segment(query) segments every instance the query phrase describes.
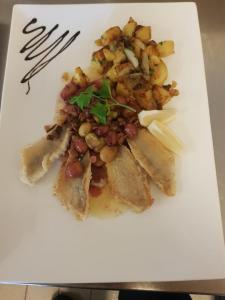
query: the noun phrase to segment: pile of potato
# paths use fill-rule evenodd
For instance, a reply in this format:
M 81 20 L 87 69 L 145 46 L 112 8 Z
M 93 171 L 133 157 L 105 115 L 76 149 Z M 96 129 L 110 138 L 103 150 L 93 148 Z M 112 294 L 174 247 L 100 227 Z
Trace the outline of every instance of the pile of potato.
M 131 16 L 129 20 L 122 30 L 117 26 L 112 27 L 105 31 L 101 37 L 95 43 L 102 48 L 92 54 L 92 67 L 100 74 L 110 80 L 112 89 L 114 96 L 120 96 L 134 98 L 137 102 L 141 109 L 149 110 L 154 109 L 160 109 L 170 100 L 172 96 L 178 95 L 178 91 L 175 89 L 176 83 L 174 82 L 170 85 L 163 85 L 168 76 L 168 72 L 167 67 L 162 58 L 170 55 L 174 53 L 174 42 L 171 40 L 164 41 L 157 43 L 151 39 L 151 27 L 139 25 Z

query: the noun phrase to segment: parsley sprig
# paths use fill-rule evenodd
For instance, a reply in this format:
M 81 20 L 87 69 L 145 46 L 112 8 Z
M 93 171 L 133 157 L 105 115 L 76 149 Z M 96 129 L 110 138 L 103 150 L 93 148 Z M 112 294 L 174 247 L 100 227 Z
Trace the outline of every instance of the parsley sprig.
M 107 117 L 110 113 L 111 107 L 115 106 L 119 106 L 128 109 L 128 110 L 136 112 L 136 110 L 129 106 L 124 104 L 119 103 L 117 100 L 112 97 L 110 85 L 108 80 L 103 80 L 102 84 L 100 89 L 96 90 L 93 86 L 89 86 L 86 90 L 83 91 L 77 96 L 72 97 L 69 102 L 74 105 L 78 105 L 81 110 L 89 106 L 93 97 L 99 100 L 96 104 L 91 107 L 90 112 L 92 114 L 97 117 L 100 123 L 105 125 L 107 121 Z

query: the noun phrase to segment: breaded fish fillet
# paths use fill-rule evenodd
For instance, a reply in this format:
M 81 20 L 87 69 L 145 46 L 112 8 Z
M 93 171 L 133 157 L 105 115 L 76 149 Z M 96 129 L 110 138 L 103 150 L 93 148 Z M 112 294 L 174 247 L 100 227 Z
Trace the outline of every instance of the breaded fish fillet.
M 175 157 L 173 153 L 168 150 L 149 132 L 145 129 L 140 129 L 136 138 L 132 140 L 128 140 L 131 151 L 136 159 L 149 175 L 156 184 L 166 195 L 171 196 L 175 195 L 176 191 L 175 174 Z
M 89 156 L 87 154 L 83 159 L 82 163 L 85 169 L 83 176 L 75 178 L 66 178 L 65 176 L 66 162 L 61 166 L 54 188 L 54 192 L 57 197 L 65 207 L 73 212 L 77 218 L 83 220 L 87 217 L 88 213 L 89 205 L 89 188 L 91 177 L 91 164 L 89 160 Z
M 115 159 L 109 163 L 106 164 L 107 169 L 108 181 L 110 187 L 112 191 L 113 196 L 130 206 L 134 211 L 140 212 L 144 210 L 151 205 L 152 201 L 150 190 L 150 184 L 147 177 L 148 177 L 145 171 L 138 164 L 128 148 L 124 146 L 121 146 Z
M 32 144 L 25 147 L 21 152 L 21 174 L 20 179 L 25 183 L 31 185 L 38 181 L 42 177 L 46 174 L 52 163 L 56 160 L 64 153 L 68 145 L 70 137 L 70 133 L 68 129 L 64 129 L 61 134 L 59 138 L 52 140 L 48 140 L 45 136 L 36 142 Z

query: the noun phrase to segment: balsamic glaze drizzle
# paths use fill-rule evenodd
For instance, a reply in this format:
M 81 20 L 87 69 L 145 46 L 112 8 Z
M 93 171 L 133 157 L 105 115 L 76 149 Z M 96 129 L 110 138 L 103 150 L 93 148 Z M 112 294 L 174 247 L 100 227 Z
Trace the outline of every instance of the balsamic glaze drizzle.
M 63 44 L 61 48 L 58 48 L 56 53 L 51 56 L 50 55 L 54 49 L 56 49 L 63 41 L 67 36 L 69 34 L 69 30 L 67 30 L 61 35 L 52 43 L 42 50 L 38 50 L 49 38 L 57 29 L 59 26 L 59 24 L 54 25 L 46 34 L 46 26 L 41 26 L 30 29 L 31 25 L 37 23 L 37 19 L 34 18 L 23 28 L 22 33 L 25 34 L 30 34 L 36 32 L 37 34 L 33 37 L 24 45 L 20 51 L 21 55 L 22 54 L 28 51 L 28 53 L 23 60 L 29 61 L 38 57 L 41 56 L 41 58 L 23 77 L 20 82 L 25 84 L 27 81 L 28 88 L 26 94 L 28 94 L 30 90 L 30 79 L 40 72 L 44 68 L 56 57 L 70 46 L 78 36 L 81 33 L 78 31 L 74 34 Z

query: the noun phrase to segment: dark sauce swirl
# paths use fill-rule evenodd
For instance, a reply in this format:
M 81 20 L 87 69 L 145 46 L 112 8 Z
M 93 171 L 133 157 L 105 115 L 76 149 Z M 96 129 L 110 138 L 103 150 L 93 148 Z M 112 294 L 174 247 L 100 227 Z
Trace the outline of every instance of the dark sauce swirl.
M 62 46 L 61 44 L 68 35 L 70 30 L 67 30 L 61 35 L 52 43 L 44 48 L 45 49 L 40 50 L 40 48 L 58 28 L 59 24 L 54 25 L 46 34 L 46 26 L 42 26 L 31 28 L 33 24 L 37 23 L 37 19 L 34 18 L 23 28 L 22 33 L 25 34 L 30 34 L 36 32 L 37 34 L 33 37 L 24 45 L 20 51 L 21 54 L 28 52 L 24 59 L 25 61 L 29 61 L 38 57 L 40 57 L 40 59 L 23 77 L 20 82 L 28 84 L 28 89 L 26 93 L 27 95 L 30 90 L 30 80 L 36 75 L 44 68 L 55 58 L 69 47 L 73 43 L 80 33 L 80 31 L 78 31 L 74 34 L 67 40 L 66 40 Z M 53 53 L 54 49 L 56 52 Z

